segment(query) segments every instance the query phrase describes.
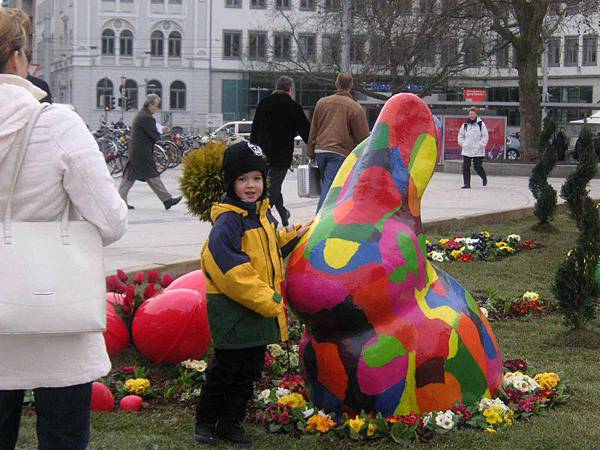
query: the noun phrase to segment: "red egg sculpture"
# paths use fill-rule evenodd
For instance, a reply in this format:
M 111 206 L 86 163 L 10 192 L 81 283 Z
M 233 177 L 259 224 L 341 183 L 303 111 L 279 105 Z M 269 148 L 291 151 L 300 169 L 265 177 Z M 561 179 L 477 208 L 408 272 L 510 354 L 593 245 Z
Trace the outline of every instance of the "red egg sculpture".
M 138 309 L 134 318 L 132 329 L 133 339 L 138 350 L 142 355 L 155 363 L 171 363 L 176 364 L 187 359 L 200 359 L 204 356 L 211 341 L 207 313 L 206 301 L 204 296 L 200 295 L 197 291 L 189 289 L 175 289 L 166 291 L 143 303 Z
M 143 400 L 140 396 L 134 395 L 129 395 L 122 398 L 120 402 L 120 409 L 128 411 L 137 411 L 142 407 Z
M 129 331 L 125 323 L 117 313 L 114 304 L 107 297 L 107 318 L 106 329 L 103 334 L 109 355 L 113 357 L 117 355 L 129 345 L 130 341 Z
M 186 274 L 178 278 L 171 283 L 164 291 L 170 291 L 176 289 L 191 289 L 197 291 L 204 299 L 206 295 L 206 283 L 205 276 L 202 270 L 197 270 Z
M 92 382 L 92 392 L 91 407 L 92 411 L 100 411 L 109 412 L 113 410 L 115 401 L 113 396 L 109 388 L 105 385 L 101 383 L 97 382 Z

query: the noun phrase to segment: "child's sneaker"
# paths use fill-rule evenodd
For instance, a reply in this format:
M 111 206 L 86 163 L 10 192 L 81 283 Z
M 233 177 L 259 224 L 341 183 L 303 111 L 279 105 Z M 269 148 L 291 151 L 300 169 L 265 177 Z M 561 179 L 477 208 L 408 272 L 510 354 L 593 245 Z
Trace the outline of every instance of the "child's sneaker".
M 200 443 L 209 444 L 216 444 L 218 441 L 216 430 L 216 424 L 213 425 L 201 423 L 196 423 L 194 427 L 193 434 L 195 440 Z

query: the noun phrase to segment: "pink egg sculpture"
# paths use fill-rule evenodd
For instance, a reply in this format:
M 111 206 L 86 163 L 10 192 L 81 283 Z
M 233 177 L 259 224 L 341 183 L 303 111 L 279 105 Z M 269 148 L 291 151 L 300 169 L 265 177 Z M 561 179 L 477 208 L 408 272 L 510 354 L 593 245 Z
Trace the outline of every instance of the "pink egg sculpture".
M 122 398 L 120 402 L 120 409 L 127 411 L 138 411 L 142 406 L 143 400 L 140 396 L 134 395 L 129 395 Z
M 171 283 L 165 290 L 166 291 L 177 289 L 191 289 L 197 291 L 204 299 L 206 295 L 206 283 L 205 276 L 202 270 L 197 270 L 186 274 L 178 278 Z
M 207 313 L 206 298 L 193 289 L 175 289 L 165 291 L 150 300 L 143 303 L 138 309 L 134 318 L 132 329 L 133 339 L 138 350 L 142 355 L 155 363 L 169 363 L 176 364 L 187 359 L 200 359 L 204 356 L 211 341 Z
M 92 411 L 98 411 L 109 412 L 113 410 L 115 402 L 113 395 L 110 390 L 107 386 L 99 382 L 92 382 L 92 392 L 91 407 Z
M 114 304 L 107 297 L 107 318 L 106 329 L 103 334 L 108 352 L 111 357 L 118 355 L 121 352 L 129 345 L 130 341 L 129 331 L 125 323 L 117 313 Z

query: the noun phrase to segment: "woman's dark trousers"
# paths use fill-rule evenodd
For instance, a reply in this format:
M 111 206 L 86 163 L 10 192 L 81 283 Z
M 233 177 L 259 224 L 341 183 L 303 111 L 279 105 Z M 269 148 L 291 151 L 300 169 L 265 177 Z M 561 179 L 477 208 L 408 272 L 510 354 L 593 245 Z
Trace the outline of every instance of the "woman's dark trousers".
M 484 186 L 487 185 L 487 178 L 486 173 L 482 165 L 483 161 L 483 157 L 469 157 L 463 155 L 463 183 L 465 187 L 470 187 L 471 177 L 470 166 L 471 168 L 471 161 L 473 161 L 474 168 L 476 172 L 481 178 Z

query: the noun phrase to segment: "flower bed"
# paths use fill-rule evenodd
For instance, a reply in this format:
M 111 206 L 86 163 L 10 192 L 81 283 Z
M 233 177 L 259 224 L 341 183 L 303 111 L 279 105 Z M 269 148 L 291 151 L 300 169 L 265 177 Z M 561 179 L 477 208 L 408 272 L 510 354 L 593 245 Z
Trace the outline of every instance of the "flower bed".
M 519 235 L 515 234 L 508 235 L 504 238 L 497 238 L 487 231 L 482 232 L 466 237 L 462 237 L 444 238 L 435 243 L 426 240 L 426 248 L 428 259 L 435 262 L 454 261 L 472 262 L 473 261 L 494 261 L 504 257 L 510 256 L 523 251 L 541 247 L 542 245 L 531 240 L 523 241 Z
M 486 295 L 477 297 L 478 304 L 484 315 L 491 320 L 500 320 L 515 317 L 540 316 L 554 310 L 556 307 L 540 297 L 537 292 L 527 291 L 518 297 L 511 297 L 505 298 L 499 297 L 495 292 L 491 291 Z

